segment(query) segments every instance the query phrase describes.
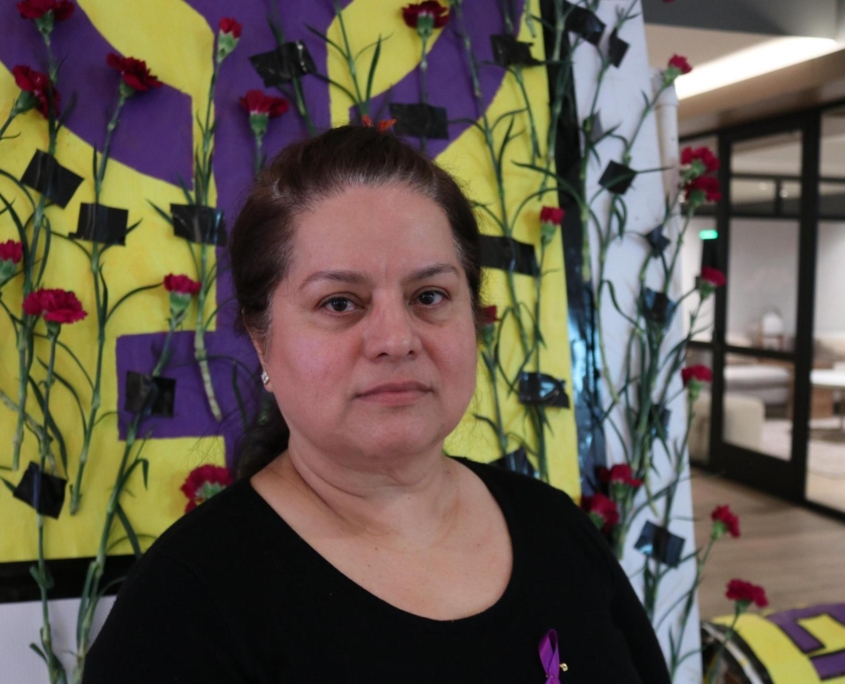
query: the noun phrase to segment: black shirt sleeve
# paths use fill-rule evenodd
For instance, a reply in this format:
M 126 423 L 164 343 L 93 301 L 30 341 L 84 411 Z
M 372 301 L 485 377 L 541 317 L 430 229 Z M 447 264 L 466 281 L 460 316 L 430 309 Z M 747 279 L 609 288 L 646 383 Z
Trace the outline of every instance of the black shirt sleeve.
M 244 671 L 236 637 L 219 611 L 213 596 L 190 569 L 180 562 L 160 553 L 140 560 L 122 587 L 110 613 L 86 658 L 83 684 L 176 684 L 202 682 L 206 684 L 246 684 L 249 680 Z

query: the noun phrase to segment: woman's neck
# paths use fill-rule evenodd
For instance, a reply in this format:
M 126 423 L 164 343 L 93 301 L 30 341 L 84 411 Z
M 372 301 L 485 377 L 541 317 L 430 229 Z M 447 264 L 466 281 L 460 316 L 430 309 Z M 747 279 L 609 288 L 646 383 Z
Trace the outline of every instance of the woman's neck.
M 391 539 L 406 547 L 428 547 L 444 537 L 454 525 L 459 508 L 459 465 L 444 456 L 440 448 L 431 452 L 384 463 L 341 461 L 316 452 L 306 446 L 291 444 L 287 452 L 270 466 L 274 472 L 343 530 L 377 540 L 382 544 L 391 544 Z

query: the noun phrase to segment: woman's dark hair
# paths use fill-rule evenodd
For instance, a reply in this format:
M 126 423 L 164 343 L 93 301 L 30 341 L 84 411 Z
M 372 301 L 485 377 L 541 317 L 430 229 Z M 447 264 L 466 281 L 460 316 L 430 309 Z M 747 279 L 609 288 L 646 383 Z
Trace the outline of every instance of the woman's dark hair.
M 281 151 L 256 179 L 236 220 L 229 241 L 231 271 L 240 314 L 236 327 L 247 332 L 258 344 L 267 350 L 270 325 L 270 305 L 273 292 L 285 276 L 292 258 L 292 246 L 297 217 L 303 212 L 314 209 L 321 201 L 340 194 L 354 186 L 404 185 L 433 200 L 445 213 L 450 223 L 458 254 L 471 292 L 472 308 L 477 320 L 480 307 L 481 274 L 479 229 L 471 205 L 454 179 L 428 158 L 390 133 L 363 126 L 341 126 L 293 144 Z M 277 404 L 270 395 L 253 425 L 240 440 L 237 457 L 237 478 L 247 478 L 259 471 L 287 448 L 289 431 Z

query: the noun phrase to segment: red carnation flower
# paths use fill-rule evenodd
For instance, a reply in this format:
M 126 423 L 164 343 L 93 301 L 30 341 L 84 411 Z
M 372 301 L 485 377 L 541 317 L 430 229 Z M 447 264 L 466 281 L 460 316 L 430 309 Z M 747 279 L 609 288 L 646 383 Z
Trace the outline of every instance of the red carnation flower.
M 145 61 L 136 59 L 132 57 L 122 57 L 114 52 L 107 55 L 107 65 L 120 72 L 123 82 L 134 91 L 143 92 L 153 88 L 159 88 L 162 84 L 150 71 L 147 66 Z
M 20 241 L 15 241 L 10 239 L 0 244 L 0 261 L 10 262 L 13 264 L 17 264 L 21 261 L 23 253 L 22 244 Z
M 712 383 L 712 371 L 706 366 L 700 364 L 687 367 L 682 370 L 682 377 L 684 386 L 687 386 L 690 382 L 694 380 L 700 383 Z
M 617 484 L 638 488 L 643 484 L 642 480 L 633 477 L 633 472 L 629 464 L 616 464 L 609 469 L 601 466 L 598 470 L 598 476 L 601 482 L 612 485 Z
M 701 269 L 700 279 L 714 287 L 720 287 L 726 285 L 726 276 L 721 270 L 706 266 Z
M 240 103 L 243 107 L 251 116 L 257 114 L 266 115 L 270 118 L 275 118 L 287 112 L 289 108 L 289 104 L 287 100 L 283 98 L 270 96 L 258 89 L 248 90 L 246 96 L 240 98 Z
M 544 206 L 541 210 L 540 217 L 541 223 L 551 223 L 558 226 L 562 223 L 565 213 L 563 209 L 555 207 Z
M 717 539 L 722 536 L 725 532 L 729 532 L 732 537 L 736 538 L 740 536 L 739 519 L 730 509 L 729 505 L 721 505 L 715 507 L 711 514 L 711 518 L 714 522 L 712 534 L 713 538 Z
M 705 202 L 718 202 L 721 198 L 720 186 L 717 178 L 713 176 L 700 176 L 691 180 L 685 187 L 686 201 L 701 204 Z
M 731 579 L 727 586 L 726 596 L 729 600 L 736 601 L 742 609 L 747 608 L 752 602 L 761 608 L 766 608 L 769 604 L 765 591 L 762 587 L 740 579 Z
M 47 75 L 23 65 L 18 65 L 12 68 L 16 84 L 22 91 L 29 93 L 37 100 L 37 109 L 45 118 L 49 118 L 49 97 L 52 96 L 54 110 L 57 117 L 59 113 L 60 94 L 53 86 Z
M 383 119 L 375 126 L 380 133 L 385 132 L 391 128 L 397 121 L 394 117 L 390 119 Z M 361 117 L 361 121 L 364 127 L 370 128 L 374 127 L 373 120 L 369 115 L 366 114 Z
M 240 39 L 242 32 L 242 24 L 233 18 L 221 18 L 219 25 L 219 29 L 220 33 L 232 35 L 235 39 Z
M 585 511 L 596 526 L 606 534 L 610 533 L 612 529 L 619 521 L 619 511 L 616 503 L 603 494 L 597 492 L 591 496 L 582 496 L 581 508 Z
M 54 21 L 62 22 L 68 19 L 73 13 L 75 9 L 75 5 L 68 0 L 23 0 L 16 4 L 22 18 L 35 20 L 40 19 L 47 13 L 52 12 Z
M 59 289 L 41 289 L 31 292 L 23 301 L 23 313 L 34 316 L 42 316 L 48 322 L 63 324 L 70 324 L 84 319 L 88 314 L 83 309 L 81 303 L 73 292 Z
M 483 326 L 490 325 L 498 321 L 497 314 L 497 308 L 494 304 L 493 306 L 482 307 L 479 312 L 478 318 L 479 320 L 479 324 Z
M 196 468 L 190 472 L 180 489 L 188 499 L 185 510 L 186 513 L 232 484 L 232 479 L 231 475 L 226 467 L 207 464 Z
M 164 277 L 164 287 L 168 292 L 180 294 L 195 295 L 201 290 L 201 283 L 193 280 L 189 277 L 185 275 L 178 275 L 170 274 Z
M 403 19 L 408 26 L 416 29 L 420 32 L 427 31 L 429 34 L 433 28 L 441 28 L 447 24 L 449 19 L 449 9 L 441 5 L 436 0 L 427 0 L 420 3 L 410 4 L 402 9 Z
M 680 74 L 686 74 L 692 71 L 692 66 L 690 65 L 685 57 L 675 54 L 670 59 L 667 66 L 680 72 Z
M 693 148 L 688 146 L 683 149 L 681 153 L 681 164 L 686 166 L 694 164 L 696 161 L 700 161 L 704 169 L 704 173 L 714 173 L 719 170 L 720 166 L 719 160 L 708 147 Z

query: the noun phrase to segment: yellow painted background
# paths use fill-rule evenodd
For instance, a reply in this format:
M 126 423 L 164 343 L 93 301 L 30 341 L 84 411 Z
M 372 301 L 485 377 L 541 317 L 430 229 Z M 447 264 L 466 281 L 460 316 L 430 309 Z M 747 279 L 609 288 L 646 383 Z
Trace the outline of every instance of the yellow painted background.
M 164 82 L 191 96 L 194 112 L 204 105 L 211 69 L 212 30 L 190 6 L 171 0 L 120 3 L 119 10 L 112 0 L 79 0 L 79 5 L 114 48 L 125 55 L 143 55 L 151 69 Z M 147 176 L 111 160 L 101 202 L 130 208 L 130 224 L 142 219 L 141 227 L 127 238 L 126 247 L 108 250 L 104 270 L 112 302 L 136 286 L 159 282 L 168 272 L 193 274 L 191 258 L 183 240 L 149 207 L 148 200 L 162 207 L 183 200 L 179 187 Z M 224 463 L 223 438 L 151 439 L 143 450 L 151 465 L 148 491 L 137 472 L 122 503 L 145 547 L 183 513 L 185 498 L 177 489 L 191 469 L 205 462 Z M 66 507 L 59 520 L 46 519 L 46 557 L 50 559 L 93 556 L 99 540 L 102 518 L 122 450 L 115 416 L 109 416 L 95 431 L 83 489 L 82 510 L 72 517 Z M 542 371 L 565 380 L 572 400 L 563 251 L 559 233 L 547 250 L 543 288 L 542 327 L 547 345 L 542 352 Z M 164 291 L 154 290 L 140 294 L 121 309 L 107 327 L 101 413 L 118 407 L 114 340 L 120 335 L 166 331 L 169 306 Z M 479 131 L 469 128 L 436 159 L 457 177 L 473 200 L 494 206 L 497 194 L 488 154 Z M 485 368 L 479 363 L 479 389 L 463 422 L 447 441 L 446 451 L 485 462 L 499 458 L 497 443 L 490 429 L 473 418 L 472 413 L 494 416 L 492 397 Z M 356 0 L 343 11 L 351 44 L 356 51 L 378 38 L 410 30 L 402 23 L 400 9 L 407 3 L 390 0 Z M 552 427 L 547 436 L 550 481 L 577 498 L 580 492 L 574 411 L 548 409 Z M 36 557 L 35 513 L 3 488 L 0 492 L 0 562 L 28 560 Z M 65 234 L 74 231 L 80 202 L 93 202 L 90 146 L 65 129 L 60 133 L 57 154 L 60 163 L 86 179 L 65 210 L 50 209 L 54 232 Z M 44 286 L 74 289 L 89 312 L 93 310 L 93 288 L 86 258 L 72 245 L 54 238 Z M 18 117 L 6 134 L 20 136 L 0 142 L 0 167 L 20 178 L 35 149 L 46 149 L 46 125 L 37 111 Z M 417 66 L 420 41 L 394 37 L 384 44 L 372 94 L 381 93 Z M 511 144 L 505 166 L 508 207 L 512 210 L 540 185 L 540 175 L 512 166 L 511 160 L 530 161 L 528 134 Z M 56 383 L 50 407 L 66 438 L 72 482 L 82 438 L 77 410 L 67 391 Z M 96 326 L 93 313 L 84 321 L 64 328 L 60 339 L 72 347 L 91 374 L 96 360 Z M 0 388 L 14 398 L 17 393 L 17 359 L 13 329 L 4 314 L 0 319 Z M 544 67 L 524 70 L 527 89 L 543 145 L 548 124 L 548 86 Z M 494 120 L 501 113 L 524 106 L 514 78 L 506 77 L 486 113 Z M 528 203 L 515 228 L 515 238 L 539 246 L 539 212 L 542 202 Z M 0 404 L 0 465 L 10 464 L 15 415 Z M 501 310 L 509 303 L 503 272 L 486 271 L 485 298 Z M 503 405 L 507 430 L 531 435 L 523 408 L 512 395 Z M 513 374 L 519 366 L 521 352 L 513 329 L 505 330 L 504 366 Z M 0 65 L 0 110 L 11 106 L 18 92 L 8 67 Z M 331 89 L 331 117 L 334 124 L 346 123 L 350 104 L 345 95 Z M 57 367 L 76 387 L 83 388 L 82 374 L 59 352 Z M 534 307 L 534 279 L 517 275 L 517 292 L 527 305 Z M 328 74 L 341 83 L 349 81 L 345 63 L 330 51 Z M 19 278 L 2 289 L 3 301 L 13 310 L 20 310 Z M 38 460 L 35 436 L 27 433 L 22 455 L 21 474 L 29 460 Z M 542 37 L 532 37 L 523 21 L 519 39 L 534 42 L 533 55 L 543 59 Z M 8 216 L 0 216 L 0 241 L 18 236 Z M 9 181 L 0 178 L 0 191 L 23 207 L 23 200 Z M 372 49 L 361 56 L 358 72 L 367 75 Z M 481 214 L 482 231 L 495 235 L 497 228 Z M 131 553 L 128 542 L 115 544 L 113 553 Z M 37 342 L 36 355 L 46 360 L 47 343 Z M 338 40 L 340 31 L 335 21 L 327 35 Z M 1 471 L 4 477 L 17 483 L 20 474 Z M 530 12 L 539 14 L 539 0 L 530 0 Z M 37 406 L 30 396 L 29 411 L 39 417 Z M 527 118 L 521 114 L 516 129 L 527 126 Z M 218 184 L 226 170 L 216 168 Z M 546 203 L 554 205 L 554 193 L 548 193 Z M 498 143 L 507 126 L 497 128 Z M 125 536 L 119 528 L 112 538 Z

